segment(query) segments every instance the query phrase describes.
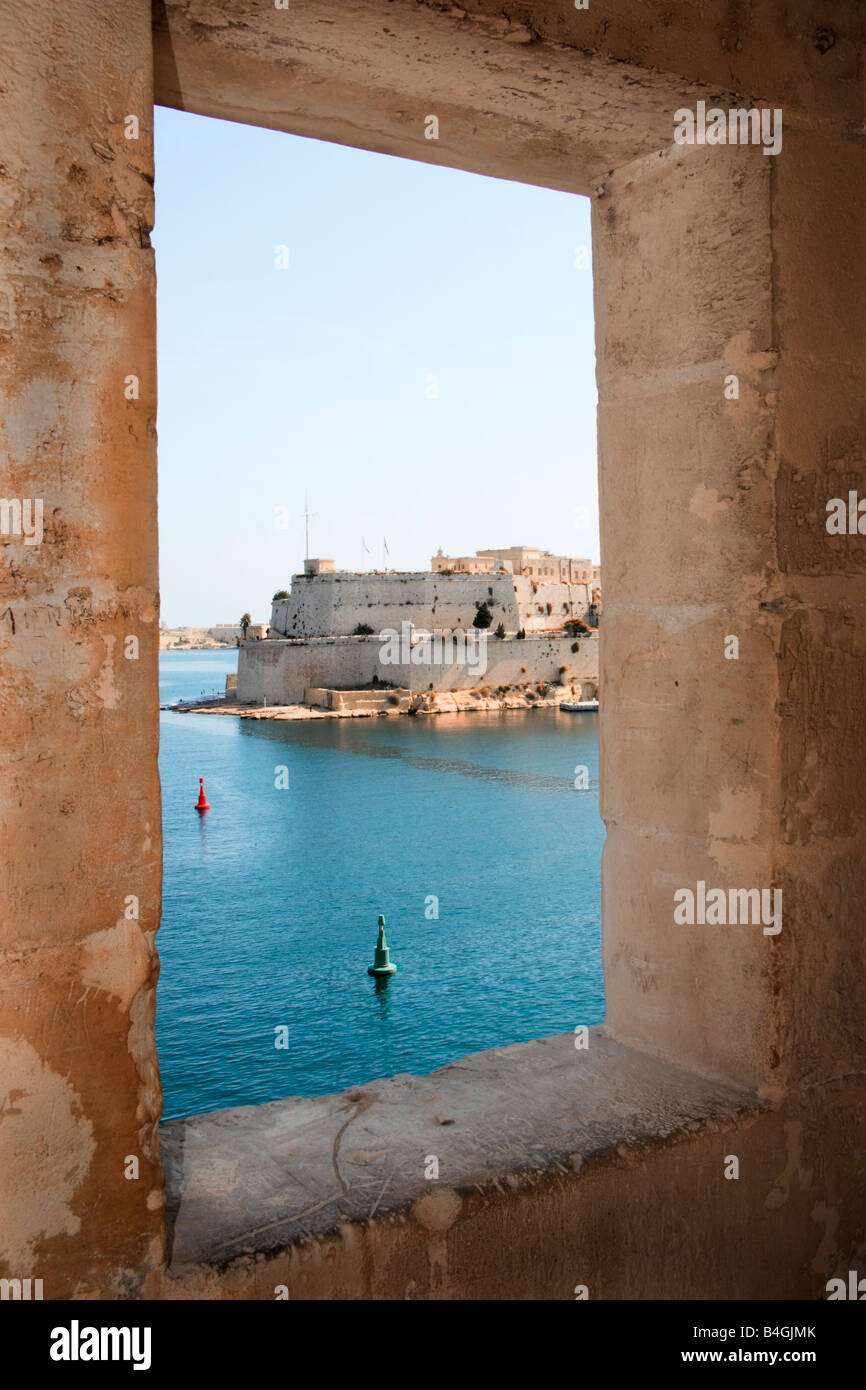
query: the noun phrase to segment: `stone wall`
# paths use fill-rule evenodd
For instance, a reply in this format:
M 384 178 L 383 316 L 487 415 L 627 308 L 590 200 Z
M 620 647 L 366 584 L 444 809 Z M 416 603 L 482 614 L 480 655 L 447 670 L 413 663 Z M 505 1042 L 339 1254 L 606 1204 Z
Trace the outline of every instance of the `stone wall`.
M 304 693 L 304 703 L 314 707 L 341 714 L 373 715 L 406 713 L 411 706 L 412 696 L 408 690 L 382 690 L 342 691 L 324 688 L 307 688 Z
M 163 1183 L 157 1136 L 161 1097 L 154 1030 L 161 881 L 161 813 L 158 774 L 158 639 L 155 279 L 149 233 L 153 223 L 151 4 L 135 0 L 113 7 L 89 0 L 42 15 L 14 0 L 0 11 L 0 50 L 4 55 L 2 197 L 4 228 L 0 305 L 1 495 L 43 499 L 45 534 L 39 546 L 2 536 L 0 654 L 3 666 L 1 729 L 6 752 L 0 818 L 6 864 L 0 876 L 0 1276 L 43 1278 L 45 1299 L 99 1293 L 108 1298 L 135 1296 L 165 1257 Z M 139 139 L 125 139 L 125 114 L 140 117 Z M 137 1163 L 136 1180 L 123 1179 L 127 1155 Z
M 383 660 L 383 643 L 376 637 L 318 639 L 302 642 L 285 639 L 246 643 L 239 648 L 238 699 L 242 703 L 277 705 L 302 703 L 307 687 L 352 688 L 377 680 L 418 692 L 432 689 L 442 691 L 531 684 L 554 681 L 596 688 L 599 675 L 597 634 L 580 640 L 578 653 L 572 652 L 573 639 L 556 636 L 521 639 L 488 637 L 476 660 L 462 661 L 417 664 L 410 651 L 408 661 Z
M 260 704 L 265 700 L 270 705 L 301 703 L 306 687 L 360 686 L 370 683 L 379 670 L 379 643 L 373 639 L 351 638 L 311 640 L 307 642 L 273 639 L 265 642 L 243 644 L 239 650 L 237 698 L 240 702 Z
M 527 633 L 561 629 L 564 623 L 573 617 L 587 621 L 592 597 L 592 585 L 584 583 L 538 582 L 522 576 L 514 579 L 515 594 L 518 607 L 518 623 Z
M 507 574 L 436 574 L 428 572 L 380 574 L 338 572 L 315 575 L 295 575 L 290 598 L 273 600 L 271 624 L 272 631 L 295 637 L 343 636 L 352 634 L 358 625 L 369 625 L 377 632 L 409 621 L 422 628 L 447 628 L 464 630 L 472 625 L 479 605 L 485 601 L 493 614 L 493 627 L 501 621 L 509 634 L 523 628 L 528 632 L 561 628 L 569 616 L 585 618 L 591 601 L 591 587 L 586 584 L 540 583 Z

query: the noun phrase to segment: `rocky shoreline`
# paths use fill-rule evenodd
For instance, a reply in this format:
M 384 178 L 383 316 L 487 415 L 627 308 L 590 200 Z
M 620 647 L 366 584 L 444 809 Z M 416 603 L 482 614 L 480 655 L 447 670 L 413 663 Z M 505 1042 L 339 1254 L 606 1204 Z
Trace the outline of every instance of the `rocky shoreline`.
M 177 713 L 201 713 L 231 715 L 244 719 L 290 720 L 385 717 L 485 712 L 499 712 L 516 709 L 554 708 L 575 697 L 569 687 L 555 687 L 551 693 L 541 694 L 536 690 L 513 690 L 500 694 L 484 694 L 470 690 L 450 692 L 428 692 L 375 709 L 363 708 L 327 709 L 301 704 L 258 708 L 239 704 L 234 700 L 207 701 L 177 708 Z

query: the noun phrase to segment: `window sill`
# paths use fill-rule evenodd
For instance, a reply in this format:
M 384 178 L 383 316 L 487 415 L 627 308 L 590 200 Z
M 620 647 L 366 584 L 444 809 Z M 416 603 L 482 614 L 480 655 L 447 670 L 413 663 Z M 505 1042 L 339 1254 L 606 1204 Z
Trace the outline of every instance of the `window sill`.
M 473 1054 L 424 1077 L 404 1074 L 320 1098 L 292 1098 L 169 1121 L 161 1129 L 169 1224 L 173 1237 L 172 1272 L 178 1274 L 191 1265 L 221 1268 L 238 1258 L 266 1254 L 333 1233 L 345 1223 L 366 1222 L 404 1211 L 432 1193 L 519 1189 L 545 1178 L 573 1174 L 608 1155 L 676 1141 L 705 1126 L 725 1125 L 765 1108 L 753 1094 L 710 1081 L 614 1041 L 601 1029 L 592 1029 L 588 1050 L 576 1050 L 572 1033 Z M 424 1177 L 431 1156 L 438 1160 L 439 1181 Z

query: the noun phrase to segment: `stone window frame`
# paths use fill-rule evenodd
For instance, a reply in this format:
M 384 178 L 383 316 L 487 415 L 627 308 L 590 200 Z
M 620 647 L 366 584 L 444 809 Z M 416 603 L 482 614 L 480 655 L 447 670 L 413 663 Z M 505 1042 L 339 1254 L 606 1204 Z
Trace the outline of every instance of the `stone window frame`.
M 419 128 L 408 122 L 395 126 L 391 117 L 388 130 L 383 130 L 382 95 L 374 81 L 366 86 L 366 78 L 344 53 L 354 96 L 358 97 L 361 82 L 360 102 L 352 109 L 350 139 L 329 120 L 310 108 L 285 111 L 276 106 L 269 106 L 267 119 L 261 120 L 261 86 L 258 90 L 254 123 L 324 138 L 333 138 L 364 147 L 436 162 L 452 163 L 464 168 L 513 176 L 515 160 L 502 152 L 508 146 L 521 152 L 516 156 L 524 182 L 537 182 L 589 195 L 593 200 L 594 239 L 605 223 L 605 183 L 612 175 L 607 164 L 625 165 L 626 170 L 644 157 L 633 148 L 624 160 L 621 151 L 586 157 L 582 169 L 574 160 L 569 150 L 565 129 L 554 119 L 554 130 L 544 130 L 544 172 L 534 178 L 536 159 L 524 151 L 539 141 L 539 131 L 534 129 L 527 135 L 523 117 L 513 114 L 499 116 L 495 155 L 491 152 L 481 131 L 484 123 L 492 133 L 491 113 L 482 111 L 481 91 L 473 114 L 478 123 L 468 144 L 460 145 L 459 139 L 447 146 L 424 144 Z M 248 1195 L 249 1205 L 242 1221 L 237 1209 L 222 1210 L 219 1225 L 223 1234 L 234 1231 L 227 1241 L 219 1242 L 219 1251 L 214 1251 L 210 1237 L 203 1237 L 195 1212 L 220 1206 L 216 1195 L 205 1180 L 201 1195 L 190 1195 L 202 1178 L 202 1168 L 191 1166 L 190 1151 L 201 1152 L 213 1157 L 212 1134 L 218 1134 L 218 1148 L 223 1144 L 225 1133 L 219 1121 L 203 1115 L 163 1127 L 163 1145 L 166 1156 L 175 1238 L 175 1253 L 180 1269 L 228 1254 L 243 1263 L 244 1248 L 235 1228 L 245 1221 L 255 1232 L 259 1226 L 258 1217 L 271 1206 L 275 1193 L 262 1189 Z M 157 100 L 161 97 L 164 103 L 208 114 L 243 119 L 243 106 L 236 88 L 225 94 L 225 71 L 221 70 L 222 89 L 218 98 L 214 100 L 207 63 L 201 64 L 201 44 L 197 53 L 193 51 L 194 37 L 176 14 L 177 23 L 169 24 L 170 39 L 157 31 L 156 56 Z M 699 1085 L 701 1101 L 715 1117 L 737 1113 L 759 1105 L 754 1093 L 738 1085 L 739 1078 L 711 1076 L 704 1092 Z M 263 1126 L 259 1138 L 266 1146 L 271 1136 L 267 1127 L 274 1123 L 279 1134 L 289 1122 L 288 1114 L 300 1103 L 289 1100 L 273 1103 L 278 1108 L 259 1107 L 260 1116 L 250 1115 L 250 1124 Z M 637 145 L 653 144 L 653 128 L 659 129 L 671 110 L 672 89 L 667 80 L 661 80 L 651 99 L 653 120 L 647 122 L 647 129 Z M 610 1064 L 614 1076 L 619 1077 L 625 1064 L 625 1054 L 618 1051 L 615 1029 L 609 1028 L 594 1033 L 594 1045 Z M 270 1259 L 287 1239 L 288 1222 L 279 1219 L 276 1226 L 270 1224 L 260 1246 L 255 1235 L 248 1236 L 256 1245 L 256 1256 L 266 1255 Z M 413 1198 L 418 1201 L 418 1186 L 407 1180 L 402 1189 L 395 1182 L 390 1198 L 377 1208 L 381 1214 L 403 1207 Z M 476 18 L 477 33 L 462 55 L 468 63 L 477 61 L 479 43 L 490 42 L 490 22 L 502 36 L 502 23 Z M 389 1088 L 399 1084 L 400 1077 L 368 1087 L 353 1088 L 341 1103 L 361 1107 L 360 1114 L 377 1086 Z M 501 1050 L 457 1063 L 457 1069 L 472 1063 L 495 1072 Z M 601 149 L 611 144 L 608 112 L 596 121 L 595 136 Z M 534 1049 L 562 1045 L 554 1040 L 541 1040 L 528 1046 L 523 1055 L 527 1062 Z M 617 991 L 609 970 L 610 946 L 608 942 L 605 966 L 605 987 L 609 994 Z M 528 46 L 516 65 L 532 72 L 534 55 Z M 423 14 L 430 40 L 439 44 L 444 32 L 435 33 L 428 14 Z M 618 98 L 626 107 L 630 105 L 626 85 L 618 85 Z M 320 1183 L 310 1176 L 312 1190 L 322 1190 L 320 1166 L 313 1164 Z M 411 1103 L 407 1111 L 406 1126 L 420 1119 Z M 653 1065 L 663 1070 L 673 1059 L 664 1060 L 664 1049 L 659 1049 L 662 1055 Z M 660 1073 L 654 1073 L 651 1082 L 648 1076 L 648 1095 L 660 1082 Z M 263 76 L 272 71 L 270 58 L 265 56 L 260 70 Z M 684 84 L 676 83 L 677 103 L 682 105 Z M 489 100 L 493 93 L 490 85 L 482 82 L 483 96 Z M 436 1082 L 454 1073 L 447 1068 L 433 1078 Z M 259 70 L 259 55 L 248 55 L 254 69 Z M 216 33 L 213 51 L 218 57 L 220 48 L 220 35 Z M 376 1129 L 369 1114 L 359 1127 L 367 1126 Z M 647 1047 L 648 1040 L 631 1037 L 629 1041 Z M 190 93 L 190 76 L 194 76 L 195 98 Z M 326 1223 L 319 1230 L 333 1232 L 333 1224 Z M 497 47 L 498 60 L 506 50 L 500 43 Z M 689 1123 L 683 1112 L 678 1118 L 678 1123 Z M 670 131 L 666 132 L 661 144 L 668 145 Z M 276 1247 L 268 1243 L 277 1231 Z M 456 25 L 446 42 L 453 42 Z M 171 15 L 177 8 L 169 4 L 167 12 Z M 323 1149 L 319 1161 L 324 1166 L 325 1153 Z M 270 92 L 265 81 L 267 107 Z M 606 89 L 603 100 L 609 101 L 610 92 Z M 242 1143 L 252 1142 L 244 1132 Z M 477 69 L 472 80 L 478 85 Z M 323 1105 L 334 1103 L 323 1097 Z M 453 63 L 455 55 L 452 47 L 450 54 Z M 407 100 L 399 105 L 412 105 Z M 365 36 L 372 41 L 369 30 Z M 498 76 L 493 85 L 502 81 Z M 191 1219 L 185 1222 L 185 1212 Z
M 860 575 L 806 523 L 841 486 L 854 486 L 863 371 L 853 286 L 863 284 L 854 216 L 863 203 L 862 108 L 845 43 L 817 52 L 804 24 L 775 29 L 779 60 L 767 65 L 766 13 L 741 14 L 735 51 L 703 31 L 693 6 L 679 5 L 679 24 L 632 23 L 629 0 L 611 0 L 612 24 L 572 9 L 525 2 L 511 20 L 490 0 L 445 13 L 437 4 L 340 0 L 282 10 L 241 0 L 126 0 L 120 13 L 90 0 L 54 12 L 48 45 L 24 0 L 12 0 L 2 16 L 19 59 L 9 71 L 5 186 L 26 192 L 11 203 L 3 329 L 13 348 L 0 362 L 9 393 L 10 491 L 49 498 L 47 544 L 23 554 L 3 635 L 13 652 L 5 733 L 12 746 L 52 758 L 51 822 L 42 781 L 17 774 L 9 814 L 18 849 L 7 932 L 13 947 L 5 975 L 19 1073 L 52 1095 L 53 1137 L 15 1211 L 21 1247 L 38 1249 L 47 1297 L 165 1295 L 165 1212 L 157 1125 L 161 1101 L 153 1025 L 161 851 L 155 690 L 158 653 L 152 103 L 585 194 L 592 198 L 602 544 L 605 569 L 602 681 L 603 938 L 607 1018 L 585 1055 L 542 1039 L 503 1062 L 491 1053 L 425 1080 L 418 1123 L 446 1135 L 457 1082 L 474 1078 L 473 1114 L 496 1093 L 506 1101 L 479 1136 L 485 1151 L 454 1147 L 448 1181 L 432 1191 L 398 1180 L 358 1218 L 330 1163 L 346 1115 L 354 1132 L 381 1126 L 385 1095 L 368 1105 L 366 1088 L 330 1100 L 314 1181 L 330 1225 L 305 1256 L 305 1230 L 277 1237 L 305 1287 L 362 1289 L 497 1287 L 506 1271 L 560 1292 L 575 1271 L 563 1230 L 592 1242 L 593 1294 L 635 1296 L 627 1270 L 605 1254 L 661 1228 L 680 1292 L 772 1297 L 757 1262 L 710 1280 L 686 1237 L 666 1227 L 653 1193 L 674 1185 L 700 1203 L 702 1244 L 774 1239 L 760 1205 L 744 1212 L 718 1196 L 718 1153 L 732 1131 L 768 1194 L 765 1210 L 799 1210 L 785 1228 L 788 1287 L 811 1297 L 817 1220 L 831 1254 L 845 1158 L 822 1138 L 849 1123 L 842 1089 L 862 1073 L 856 1042 L 862 1009 L 853 970 L 836 986 L 858 948 L 856 869 L 845 863 L 841 889 L 828 878 L 862 825 L 850 810 L 845 730 L 809 722 L 813 674 L 832 651 L 832 699 L 855 709 L 862 680 L 850 595 Z M 240 1172 L 235 1234 L 215 1184 L 242 1150 L 243 1115 L 192 1118 L 164 1139 L 172 1229 L 187 1240 L 196 1211 L 206 1223 L 187 1287 L 263 1297 L 249 1259 L 273 1272 L 265 1238 L 224 1262 L 232 1242 L 278 1194 Z M 671 934 L 671 889 L 722 865 L 729 883 L 784 881 L 788 916 L 782 940 Z M 785 98 L 784 159 L 754 149 L 675 147 L 671 121 L 676 108 L 762 101 Z M 710 719 L 701 682 L 732 619 L 745 645 L 739 668 L 719 667 Z M 558 1081 L 537 1113 L 519 1076 L 532 1077 L 531 1055 Z M 284 1146 L 294 1101 L 254 1110 Z M 472 1242 L 487 1220 L 506 1222 L 508 1245 Z M 737 410 L 721 405 L 719 383 L 732 372 L 741 386 Z M 832 901 L 835 951 L 824 950 L 819 907 Z M 118 1181 L 119 1159 L 132 1153 L 142 1164 L 137 1182 Z M 130 632 L 141 639 L 139 665 L 118 659 Z M 439 135 L 424 134 L 434 74 Z M 124 129 L 128 112 L 141 116 L 136 145 Z M 209 1203 L 223 1226 L 206 1232 Z

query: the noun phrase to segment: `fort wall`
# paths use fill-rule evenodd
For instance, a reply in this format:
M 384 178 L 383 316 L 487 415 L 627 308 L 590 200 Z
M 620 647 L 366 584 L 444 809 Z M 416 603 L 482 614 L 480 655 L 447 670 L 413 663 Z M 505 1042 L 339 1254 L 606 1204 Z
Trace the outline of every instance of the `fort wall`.
M 412 660 L 395 662 L 383 660 L 384 644 L 376 637 L 318 638 L 304 642 L 285 639 L 248 642 L 239 649 L 238 698 L 241 703 L 280 705 L 301 703 L 308 687 L 353 688 L 377 681 L 417 692 L 492 688 L 547 683 L 586 687 L 591 698 L 598 683 L 598 636 L 594 633 L 579 641 L 577 653 L 572 651 L 575 639 L 559 636 L 520 639 L 487 637 L 481 653 L 483 660 L 451 661 L 440 664 Z
M 294 576 L 291 596 L 273 601 L 271 627 L 277 633 L 292 637 L 344 636 L 353 634 L 358 625 L 372 626 L 376 632 L 408 621 L 422 628 L 445 627 L 464 630 L 472 625 L 479 605 L 486 602 L 492 614 L 494 627 L 501 621 L 508 633 L 545 631 L 560 628 L 569 617 L 586 617 L 592 596 L 589 584 L 535 583 L 528 578 L 506 574 L 451 574 L 420 572 L 370 574 L 339 572 Z

